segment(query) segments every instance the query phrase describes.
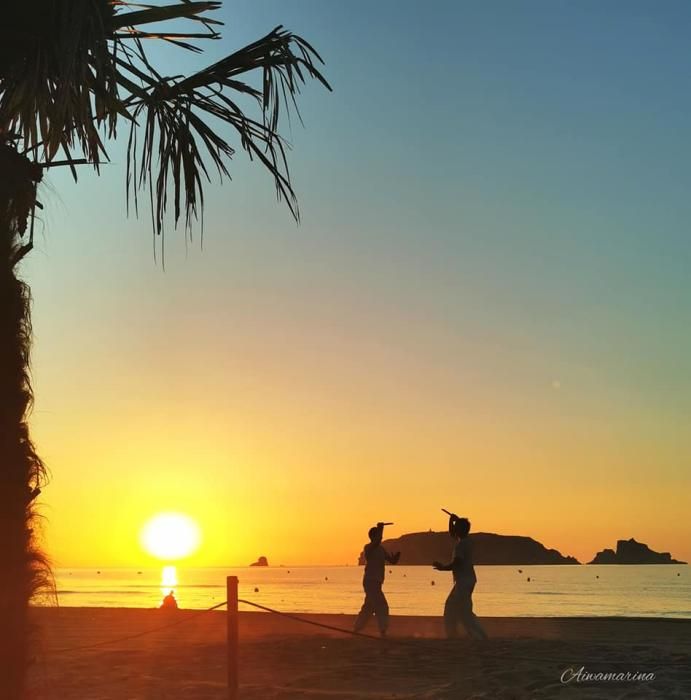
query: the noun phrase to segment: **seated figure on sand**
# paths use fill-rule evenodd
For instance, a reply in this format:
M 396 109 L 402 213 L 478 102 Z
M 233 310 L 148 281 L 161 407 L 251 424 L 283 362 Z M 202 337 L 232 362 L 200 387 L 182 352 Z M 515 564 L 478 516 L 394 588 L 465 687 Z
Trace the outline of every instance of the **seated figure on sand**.
M 472 546 L 468 536 L 470 529 L 470 520 L 449 513 L 449 533 L 458 540 L 453 551 L 453 558 L 449 565 L 434 561 L 433 565 L 436 570 L 453 572 L 454 585 L 446 601 L 444 611 L 444 620 L 447 637 L 452 638 L 456 637 L 458 633 L 457 627 L 459 622 L 463 624 L 469 636 L 476 639 L 488 639 L 486 634 L 473 610 L 472 595 L 476 582 L 476 577 L 472 557 Z
M 178 604 L 172 589 L 164 598 L 160 606 L 161 609 L 178 609 Z
M 363 580 L 363 586 L 365 593 L 365 600 L 355 622 L 354 631 L 359 631 L 364 628 L 372 615 L 376 616 L 380 634 L 384 637 L 388 628 L 389 614 L 389 607 L 382 589 L 385 576 L 385 568 L 386 562 L 393 564 L 399 563 L 400 553 L 390 554 L 382 547 L 383 529 L 387 523 L 380 522 L 368 531 L 370 542 L 364 546 L 365 568 Z

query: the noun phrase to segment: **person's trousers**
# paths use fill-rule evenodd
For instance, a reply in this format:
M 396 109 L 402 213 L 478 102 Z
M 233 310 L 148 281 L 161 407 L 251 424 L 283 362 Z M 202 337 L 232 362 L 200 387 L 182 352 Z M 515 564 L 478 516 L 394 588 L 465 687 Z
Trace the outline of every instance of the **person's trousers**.
M 473 612 L 472 594 L 475 586 L 475 581 L 456 581 L 446 601 L 444 609 L 444 621 L 447 637 L 452 638 L 458 635 L 458 622 L 462 623 L 469 636 L 476 639 L 487 639 L 487 636 L 477 617 Z
M 365 593 L 365 600 L 355 622 L 355 632 L 364 628 L 372 615 L 376 616 L 379 629 L 381 633 L 385 633 L 388 627 L 389 617 L 389 607 L 382 589 L 382 582 L 364 580 L 363 585 Z

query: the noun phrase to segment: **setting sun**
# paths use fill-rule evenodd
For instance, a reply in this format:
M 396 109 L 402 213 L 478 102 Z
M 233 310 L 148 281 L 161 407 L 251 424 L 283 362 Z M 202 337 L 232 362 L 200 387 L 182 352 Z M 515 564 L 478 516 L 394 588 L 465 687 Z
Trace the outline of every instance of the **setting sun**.
M 196 551 L 199 546 L 201 535 L 199 526 L 193 519 L 186 515 L 178 513 L 161 513 L 150 519 L 143 528 L 141 534 L 141 542 L 144 549 L 149 553 L 162 560 L 168 561 L 180 559 L 190 555 Z

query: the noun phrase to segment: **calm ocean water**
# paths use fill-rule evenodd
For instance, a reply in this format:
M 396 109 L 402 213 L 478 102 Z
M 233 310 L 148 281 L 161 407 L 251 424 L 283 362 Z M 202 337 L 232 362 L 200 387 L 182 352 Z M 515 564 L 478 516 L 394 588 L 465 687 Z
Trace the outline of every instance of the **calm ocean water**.
M 159 606 L 163 594 L 174 588 L 180 607 L 202 609 L 225 600 L 225 576 L 239 576 L 240 597 L 284 611 L 338 613 L 356 613 L 362 601 L 361 567 L 193 568 L 178 567 L 162 569 L 100 569 L 59 569 L 56 573 L 59 601 L 62 606 L 134 607 L 150 608 Z M 651 616 L 691 618 L 691 567 L 671 565 L 642 566 L 476 566 L 478 581 L 474 597 L 476 612 L 482 616 Z M 439 615 L 451 584 L 451 574 L 433 571 L 430 567 L 395 566 L 388 571 L 385 589 L 393 615 Z

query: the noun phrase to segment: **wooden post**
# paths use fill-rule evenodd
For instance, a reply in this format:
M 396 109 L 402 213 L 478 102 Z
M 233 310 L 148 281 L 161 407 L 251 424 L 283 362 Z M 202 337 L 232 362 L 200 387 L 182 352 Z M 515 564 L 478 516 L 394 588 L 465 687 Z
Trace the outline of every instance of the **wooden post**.
M 239 694 L 239 680 L 238 676 L 239 662 L 239 642 L 238 619 L 238 577 L 234 576 L 227 576 L 227 650 L 228 696 L 229 700 L 238 700 Z

